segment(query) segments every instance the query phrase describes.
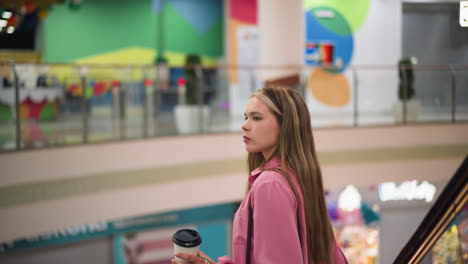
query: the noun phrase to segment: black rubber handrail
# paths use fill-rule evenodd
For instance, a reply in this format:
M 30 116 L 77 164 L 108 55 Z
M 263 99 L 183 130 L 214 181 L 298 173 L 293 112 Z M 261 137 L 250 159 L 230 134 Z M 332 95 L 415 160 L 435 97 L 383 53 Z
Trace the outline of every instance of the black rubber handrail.
M 415 264 L 420 262 L 421 260 L 437 241 L 464 206 L 468 199 L 468 155 L 464 160 L 456 172 L 424 218 L 422 222 L 403 248 L 393 263 L 396 264 Z

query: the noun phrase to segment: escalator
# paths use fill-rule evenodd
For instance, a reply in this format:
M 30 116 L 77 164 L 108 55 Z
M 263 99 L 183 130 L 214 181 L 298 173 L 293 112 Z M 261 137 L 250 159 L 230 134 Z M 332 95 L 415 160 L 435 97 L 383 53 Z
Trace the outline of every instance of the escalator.
M 468 264 L 468 183 L 468 155 L 448 183 L 413 235 L 411 237 L 401 251 L 393 263 L 398 264 Z

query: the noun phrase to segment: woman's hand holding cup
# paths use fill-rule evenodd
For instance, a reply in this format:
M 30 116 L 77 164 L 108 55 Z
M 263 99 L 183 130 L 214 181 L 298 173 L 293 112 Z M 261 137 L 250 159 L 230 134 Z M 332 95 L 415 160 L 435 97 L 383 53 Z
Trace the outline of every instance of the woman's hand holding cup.
M 189 264 L 187 263 L 194 264 L 215 264 L 207 255 L 200 251 L 199 256 L 197 256 L 185 253 L 177 253 L 175 254 L 176 258 L 172 260 L 172 264 Z
M 174 252 L 175 258 L 171 260 L 173 264 L 185 264 L 189 263 L 198 264 L 214 264 L 216 263 L 212 260 L 204 253 L 199 251 L 199 248 L 202 241 L 201 237 L 197 231 L 192 229 L 181 229 L 176 232 L 173 236 L 174 248 Z

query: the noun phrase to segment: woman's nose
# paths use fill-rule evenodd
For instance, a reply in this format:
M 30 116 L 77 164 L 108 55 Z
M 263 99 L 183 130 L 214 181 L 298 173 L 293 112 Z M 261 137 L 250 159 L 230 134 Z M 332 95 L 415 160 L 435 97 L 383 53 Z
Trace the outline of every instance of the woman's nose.
M 247 131 L 248 129 L 248 121 L 249 120 L 245 121 L 243 125 L 242 124 L 241 128 L 243 131 Z

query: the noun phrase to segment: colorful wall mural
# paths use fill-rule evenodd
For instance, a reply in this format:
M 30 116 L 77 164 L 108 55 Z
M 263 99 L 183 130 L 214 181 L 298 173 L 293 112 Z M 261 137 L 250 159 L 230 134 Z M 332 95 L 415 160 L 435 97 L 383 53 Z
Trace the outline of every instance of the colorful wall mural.
M 89 63 L 150 64 L 154 62 L 160 35 L 158 31 L 159 27 L 160 16 L 163 16 L 164 45 L 165 55 L 170 65 L 182 65 L 186 53 L 196 53 L 203 56 L 203 65 L 215 64 L 218 57 L 223 56 L 224 27 L 223 10 L 223 1 L 215 0 L 200 0 L 196 1 L 184 0 L 146 0 L 124 1 L 101 0 L 101 1 L 85 1 L 79 9 L 72 9 L 65 5 L 56 5 L 45 24 L 45 44 L 44 48 L 45 62 L 52 63 L 72 62 L 83 63 Z
M 238 46 L 238 31 L 240 27 L 245 26 L 257 26 L 257 0 L 237 0 L 235 1 L 229 1 L 229 9 L 228 26 L 229 30 L 228 34 L 229 44 L 229 63 L 234 65 L 238 64 L 239 53 Z M 231 71 L 231 83 L 238 83 L 238 71 Z
M 351 89 L 348 81 L 344 74 L 352 60 L 354 48 L 354 34 L 360 27 L 367 16 L 367 12 L 370 4 L 370 0 L 362 0 L 350 2 L 346 2 L 334 0 L 305 0 L 305 7 L 306 38 L 305 49 L 305 65 L 319 66 L 312 71 L 308 78 L 308 88 L 312 95 L 322 104 L 332 107 L 342 107 L 349 104 L 351 97 Z

